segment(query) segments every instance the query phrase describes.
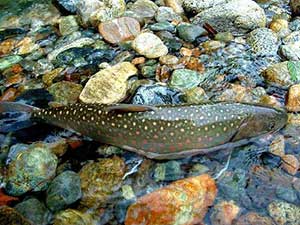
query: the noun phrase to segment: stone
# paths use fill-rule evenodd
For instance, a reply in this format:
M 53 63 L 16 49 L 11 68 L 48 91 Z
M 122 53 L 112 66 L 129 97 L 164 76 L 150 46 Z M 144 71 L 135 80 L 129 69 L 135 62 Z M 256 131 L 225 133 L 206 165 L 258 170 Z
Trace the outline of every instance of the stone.
M 265 69 L 262 73 L 263 76 L 267 82 L 274 83 L 280 86 L 282 86 L 286 88 L 300 81 L 300 69 L 299 71 L 300 66 L 300 62 L 298 61 L 284 61 L 286 62 L 277 63 L 272 65 Z
M 142 55 L 143 55 L 148 58 L 159 58 L 160 56 L 167 55 L 168 51 L 168 49 L 164 44 L 160 38 L 153 34 L 148 32 L 147 32 L 139 34 L 133 41 L 132 44 L 132 48 L 137 52 Z
M 234 35 L 244 34 L 257 28 L 261 27 L 265 27 L 266 23 L 266 16 L 263 9 L 255 2 L 251 0 L 230 0 L 223 4 L 219 4 L 203 11 L 196 15 L 192 21 L 193 23 L 201 26 L 205 23 L 209 24 L 213 27 L 219 32 L 230 32 Z
M 280 50 L 283 56 L 288 60 L 292 60 L 297 61 L 295 60 L 300 60 L 300 31 L 295 31 L 290 34 L 283 39 L 283 43 L 280 48 Z
M 187 90 L 198 86 L 202 80 L 201 75 L 197 72 L 192 70 L 186 69 L 178 69 L 173 72 L 169 84 L 170 87 L 175 88 L 181 90 Z
M 42 80 L 43 82 L 47 87 L 52 85 L 54 79 L 58 77 L 61 73 L 64 70 L 62 69 L 64 68 L 60 67 L 58 68 L 57 68 L 48 73 L 47 73 L 42 76 Z
M 122 179 L 125 173 L 125 163 L 121 158 L 117 157 L 102 159 L 97 162 L 88 163 L 81 169 L 79 173 L 81 181 L 82 196 L 81 200 L 81 204 L 87 207 L 96 207 L 103 206 L 107 203 L 108 197 L 119 189 L 122 185 Z
M 122 195 L 125 199 L 129 200 L 131 199 L 135 199 L 136 197 L 134 192 L 131 186 L 129 185 L 123 185 L 122 188 Z
M 0 58 L 0 71 L 2 71 L 14 65 L 15 64 L 19 63 L 23 58 L 20 56 L 16 55 L 13 55 L 9 56 Z
M 19 213 L 14 209 L 10 207 L 6 206 L 1 206 L 0 209 L 0 224 L 7 225 L 34 225 L 30 221 L 26 219 Z
M 14 101 L 16 98 L 18 93 L 17 89 L 11 87 L 11 88 L 6 89 L 2 95 L 0 97 L 0 101 Z
M 296 203 L 297 199 L 297 192 L 290 187 L 286 187 L 278 186 L 276 189 L 276 196 L 280 199 L 290 203 Z
M 80 179 L 78 174 L 72 171 L 65 171 L 53 179 L 47 190 L 46 202 L 47 206 L 51 211 L 56 212 L 61 210 L 65 208 L 69 205 L 75 202 L 79 199 L 80 199 L 82 194 L 81 191 Z
M 183 98 L 183 94 L 182 93 L 178 91 L 168 87 L 155 84 L 156 85 L 144 85 L 138 88 L 136 92 L 131 101 L 132 104 L 139 104 L 152 105 L 173 104 L 178 104 L 182 103 Z
M 117 103 L 121 101 L 126 97 L 126 93 L 128 89 L 127 79 L 137 73 L 137 68 L 132 64 L 128 62 L 122 62 L 111 67 L 101 70 L 97 73 L 91 77 L 85 86 L 80 95 L 80 100 L 85 103 L 91 103 L 108 104 Z
M 168 7 L 172 8 L 174 11 L 176 13 L 180 15 L 184 14 L 184 10 L 182 6 L 182 1 L 180 0 L 164 0 L 165 5 Z
M 275 225 L 271 218 L 264 216 L 262 216 L 258 214 L 255 212 L 250 212 L 238 218 L 234 225 Z
M 236 204 L 234 201 L 223 201 L 215 205 L 214 206 L 213 211 L 210 217 L 211 219 L 212 224 L 217 225 L 230 225 L 232 224 L 234 219 L 236 219 L 239 213 L 240 209 Z
M 300 4 L 299 0 L 292 0 L 290 1 L 290 5 L 293 15 L 294 16 L 300 16 Z
M 298 171 L 300 166 L 299 161 L 294 155 L 284 155 L 283 157 L 282 155 L 283 165 L 283 169 L 287 172 L 292 175 L 295 175 Z
M 80 94 L 82 90 L 82 85 L 67 81 L 62 81 L 52 84 L 48 89 L 49 93 L 53 95 L 55 103 L 56 102 L 65 105 L 71 104 L 77 102 Z
M 223 48 L 225 47 L 225 43 L 220 41 L 210 40 L 208 41 L 204 41 L 206 42 L 202 43 L 202 47 L 203 47 L 206 53 L 210 54 L 218 50 L 219 49 Z
M 251 46 L 251 50 L 257 55 L 263 56 L 270 55 L 276 55 L 278 50 L 279 45 L 278 43 L 278 39 L 276 35 L 272 30 L 265 28 L 260 28 L 256 29 L 250 33 L 247 39 L 247 43 Z
M 138 0 L 134 2 L 134 3 L 130 8 L 131 12 L 132 10 L 136 16 L 143 19 L 146 18 L 153 18 L 155 14 L 158 9 L 158 6 L 153 2 L 149 0 Z
M 268 206 L 268 210 L 269 214 L 273 219 L 276 223 L 277 225 L 294 224 L 299 224 L 300 212 L 300 208 L 297 206 L 286 202 L 276 201 L 271 203 Z
M 29 37 L 25 37 L 25 38 L 18 42 L 15 46 L 16 50 L 16 54 L 21 55 L 29 54 L 35 51 L 39 48 L 38 44 L 35 44 L 34 40 L 33 39 Z
M 268 95 L 264 95 L 262 96 L 261 97 L 259 103 L 263 105 L 274 107 L 281 107 L 281 104 L 276 97 Z
M 173 9 L 169 7 L 159 7 L 156 12 L 155 17 L 156 21 L 159 22 L 164 22 L 166 21 L 170 22 L 174 21 L 181 22 L 182 20 L 182 19 L 179 15 L 175 13 Z
M 209 100 L 209 97 L 206 95 L 205 90 L 200 87 L 194 87 L 196 88 L 189 89 L 184 92 L 185 96 L 185 100 L 187 103 L 194 104 L 200 104 Z
M 300 84 L 295 84 L 290 87 L 288 93 L 286 106 L 288 111 L 293 112 L 299 112 L 300 110 Z
M 285 154 L 285 140 L 283 135 L 279 135 L 275 136 L 275 137 L 271 143 L 269 147 L 269 151 L 273 154 L 283 157 L 282 156 L 286 155 Z
M 202 222 L 207 211 L 208 207 L 212 205 L 217 193 L 217 188 L 213 179 L 208 174 L 204 174 L 196 177 L 192 177 L 176 181 L 165 187 L 159 189 L 138 199 L 137 201 L 128 208 L 125 221 L 125 225 L 152 224 L 158 225 L 175 224 L 182 225 L 202 223 Z
M 124 0 L 79 0 L 76 5 L 77 11 L 84 25 L 86 25 L 86 26 L 90 24 L 96 27 L 100 21 L 101 22 L 108 21 L 121 16 L 123 15 L 126 9 L 126 4 Z
M 187 42 L 191 42 L 195 41 L 197 37 L 204 35 L 207 33 L 205 29 L 200 26 L 192 24 L 186 23 L 180 23 L 177 27 L 178 36 L 183 40 Z
M 176 56 L 172 55 L 164 55 L 166 56 L 161 56 L 159 59 L 160 64 L 165 65 L 173 65 L 177 64 L 179 60 Z
M 230 42 L 234 40 L 234 36 L 229 32 L 220 32 L 216 34 L 214 38 L 215 40 L 227 43 L 228 42 Z
M 168 31 L 174 33 L 176 29 L 174 25 L 172 23 L 165 21 L 163 22 L 161 22 L 150 25 L 149 28 L 152 31 Z
M 6 184 L 5 189 L 8 194 L 15 196 L 19 196 L 29 191 L 39 191 L 44 190 L 51 180 L 55 175 L 57 164 L 57 158 L 50 150 L 46 148 L 42 148 L 34 145 L 31 145 L 26 151 L 22 151 L 17 155 L 16 159 L 9 164 L 6 179 Z
M 182 0 L 183 6 L 185 10 L 192 12 L 200 13 L 201 12 L 204 10 L 211 8 L 218 5 L 226 3 L 226 0 Z
M 11 53 L 13 49 L 14 49 L 17 42 L 16 40 L 12 39 L 7 39 L 0 43 L 0 56 L 2 57 L 7 55 Z
M 72 15 L 68 16 L 66 16 L 61 18 L 59 25 L 59 30 L 62 36 L 66 36 L 75 32 L 79 30 L 79 26 L 77 22 L 77 17 Z
M 59 213 L 55 215 L 54 221 L 54 225 L 96 225 L 97 223 L 98 222 L 94 220 L 91 214 L 81 212 L 77 210 L 73 209 L 67 209 L 67 210 L 59 212 Z
M 154 179 L 156 182 L 163 181 L 174 181 L 180 179 L 182 179 L 184 174 L 183 173 L 180 166 L 181 166 L 179 162 L 173 160 L 165 163 L 158 163 L 155 169 L 154 175 Z
M 280 37 L 284 37 L 288 35 L 290 33 L 289 26 L 289 22 L 287 20 L 283 19 L 275 19 L 277 20 L 273 20 L 270 25 L 270 29 L 274 32 Z
M 147 78 L 155 77 L 156 72 L 157 64 L 153 64 L 155 65 L 147 66 L 147 65 L 142 67 L 141 72 L 142 75 Z
M 44 204 L 37 199 L 35 198 L 30 198 L 17 204 L 14 208 L 23 216 L 34 224 L 45 225 L 49 224 L 49 223 L 51 219 L 51 215 L 50 211 L 46 208 Z
M 100 23 L 98 27 L 99 32 L 107 42 L 114 44 L 116 44 L 125 41 L 131 40 L 140 33 L 140 25 L 138 21 L 136 19 L 128 17 L 119 17 L 121 18 L 113 19 L 113 20 Z
M 78 1 L 79 0 L 71 0 L 73 1 L 65 0 L 54 0 L 52 1 L 53 3 L 61 12 L 64 11 L 63 13 L 70 13 L 75 14 L 76 12 L 76 5 Z

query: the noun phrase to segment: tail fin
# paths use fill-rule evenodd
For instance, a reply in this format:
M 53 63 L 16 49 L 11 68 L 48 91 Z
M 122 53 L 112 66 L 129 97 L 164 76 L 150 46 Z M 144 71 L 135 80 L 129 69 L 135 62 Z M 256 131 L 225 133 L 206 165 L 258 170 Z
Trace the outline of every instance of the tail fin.
M 0 114 L 8 112 L 15 113 L 21 113 L 21 115 L 17 116 L 9 116 L 4 118 L 0 118 L 0 132 L 4 132 L 5 133 L 14 131 L 29 127 L 33 125 L 33 123 L 30 119 L 32 111 L 38 110 L 38 108 L 28 105 L 20 103 L 12 102 L 0 102 Z

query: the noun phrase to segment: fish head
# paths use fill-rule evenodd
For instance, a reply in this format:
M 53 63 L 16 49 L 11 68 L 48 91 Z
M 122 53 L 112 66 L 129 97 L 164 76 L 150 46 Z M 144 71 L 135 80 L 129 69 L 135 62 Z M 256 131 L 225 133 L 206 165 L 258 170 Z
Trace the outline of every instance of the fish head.
M 232 138 L 233 141 L 237 141 L 240 140 L 254 137 L 259 136 L 265 134 L 273 133 L 279 130 L 284 127 L 287 121 L 287 113 L 284 109 L 267 107 L 256 106 L 255 110 L 245 117 L 241 124 Z

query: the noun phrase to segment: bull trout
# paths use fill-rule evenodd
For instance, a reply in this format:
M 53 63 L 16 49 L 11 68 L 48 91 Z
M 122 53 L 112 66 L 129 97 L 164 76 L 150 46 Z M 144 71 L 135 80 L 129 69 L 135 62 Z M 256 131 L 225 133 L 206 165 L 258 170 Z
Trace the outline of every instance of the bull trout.
M 213 104 L 183 105 L 169 105 L 153 106 L 122 104 L 112 105 L 86 104 L 79 103 L 56 108 L 40 109 L 30 106 L 17 103 L 0 103 L 0 112 L 11 111 L 25 111 L 29 113 L 31 120 L 36 121 L 43 121 L 50 124 L 74 131 L 98 141 L 120 147 L 127 150 L 132 151 L 150 158 L 159 159 L 172 159 L 195 155 L 201 153 L 207 153 L 228 146 L 229 144 L 240 145 L 247 143 L 249 139 L 274 132 L 280 129 L 286 124 L 287 118 L 287 113 L 283 110 L 269 107 L 239 103 L 228 103 L 221 102 Z

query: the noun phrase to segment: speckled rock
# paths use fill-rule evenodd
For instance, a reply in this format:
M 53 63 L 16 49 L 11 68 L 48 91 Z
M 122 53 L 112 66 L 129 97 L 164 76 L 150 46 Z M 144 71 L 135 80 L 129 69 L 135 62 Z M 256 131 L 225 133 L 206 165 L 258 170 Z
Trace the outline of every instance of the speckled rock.
M 153 2 L 149 0 L 137 0 L 130 8 L 130 9 L 135 15 L 137 17 L 141 19 L 148 18 L 152 18 L 154 17 L 157 10 L 158 10 L 158 6 Z
M 231 225 L 233 221 L 237 217 L 240 210 L 239 206 L 238 206 L 232 201 L 223 201 L 219 203 L 215 205 L 214 204 L 214 208 L 210 218 L 211 218 L 211 220 L 212 224 L 217 225 Z
M 169 7 L 159 7 L 157 11 L 156 10 L 155 18 L 157 22 L 163 22 L 167 21 L 171 22 L 174 21 L 178 22 L 182 21 L 182 19 L 179 15 L 175 13 L 173 9 Z
M 196 87 L 202 81 L 203 77 L 197 72 L 192 70 L 186 69 L 178 69 L 173 72 L 172 75 L 169 85 L 170 87 L 175 88 L 181 90 L 187 90 Z
M 61 35 L 65 36 L 70 34 L 78 30 L 79 28 L 79 26 L 77 22 L 77 17 L 72 15 L 69 16 L 63 17 L 62 17 L 60 22 L 59 25 L 59 30 L 61 34 Z
M 278 50 L 279 45 L 278 43 L 278 39 L 276 35 L 272 30 L 265 28 L 260 28 L 256 29 L 250 33 L 247 39 L 247 43 L 250 45 L 252 50 L 255 54 L 263 56 L 270 55 L 276 55 Z
M 192 42 L 196 40 L 196 38 L 207 33 L 205 29 L 200 26 L 192 24 L 186 23 L 181 23 L 177 26 L 177 30 L 179 37 L 185 41 L 190 42 Z
M 20 152 L 15 160 L 10 163 L 8 169 L 7 173 L 5 189 L 9 195 L 17 196 L 21 195 L 29 191 L 39 191 L 44 190 L 47 185 L 49 184 L 50 180 L 54 177 L 57 165 L 57 158 L 49 149 L 45 148 L 38 147 L 32 144 L 28 149 L 28 150 Z
M 268 207 L 268 211 L 270 215 L 276 223 L 278 225 L 284 225 L 289 224 L 294 225 L 299 224 L 300 212 L 300 208 L 297 206 L 286 202 L 282 202 L 276 201 L 278 202 L 272 202 Z
M 55 102 L 65 105 L 73 103 L 76 103 L 80 94 L 82 90 L 82 85 L 67 81 L 60 81 L 62 82 L 55 83 L 48 88 L 49 93 L 53 95 Z
M 122 183 L 122 178 L 125 173 L 125 163 L 121 158 L 117 157 L 112 157 L 114 158 L 102 159 L 98 162 L 90 163 L 84 166 L 79 173 L 81 181 L 81 187 L 83 195 L 81 199 L 81 204 L 85 206 L 90 207 L 104 206 L 109 196 L 119 189 Z
M 0 209 L 0 224 L 7 225 L 34 225 L 34 224 L 30 222 L 30 221 L 26 219 L 19 213 L 14 209 L 7 206 L 1 206 Z
M 65 208 L 69 205 L 75 202 L 79 199 L 81 198 L 81 190 L 80 179 L 78 174 L 72 171 L 65 171 L 59 175 L 52 181 L 47 190 L 46 204 L 50 210 L 55 212 Z
M 260 27 L 265 27 L 266 23 L 266 16 L 263 9 L 255 2 L 251 0 L 231 0 L 226 3 L 215 6 L 205 10 L 201 12 L 194 18 L 192 22 L 201 26 L 205 23 L 208 23 L 216 29 L 217 31 L 222 32 L 229 31 L 236 35 L 238 34 L 242 34 Z
M 85 103 L 95 103 L 110 104 L 119 102 L 126 97 L 126 93 L 128 88 L 127 79 L 137 73 L 136 67 L 132 64 L 128 62 L 123 62 L 114 66 L 101 70 L 90 78 L 80 95 L 80 100 Z
M 109 21 L 109 20 L 122 16 L 124 13 L 126 8 L 126 4 L 124 0 L 79 0 L 76 5 L 77 6 L 77 10 L 81 18 L 82 22 L 86 25 L 90 24 L 94 26 L 97 26 L 99 22 Z
M 201 223 L 207 211 L 207 207 L 212 205 L 215 198 L 217 189 L 214 180 L 209 175 L 205 174 L 203 175 L 179 180 L 165 187 L 159 189 L 138 199 L 137 202 L 132 205 L 128 208 L 125 223 L 125 225 L 154 224 L 156 225 L 177 224 L 188 225 Z
M 300 84 L 295 84 L 297 85 L 292 85 L 289 89 L 288 93 L 286 106 L 289 111 L 294 112 L 299 112 L 300 110 Z
M 122 17 L 110 21 L 104 22 L 99 24 L 98 28 L 100 33 L 107 42 L 114 44 L 119 43 L 124 41 L 134 39 L 135 36 L 140 33 L 140 25 L 138 21 L 136 19 L 128 17 Z
M 148 58 L 157 58 L 161 56 L 165 55 L 168 53 L 168 49 L 164 44 L 160 38 L 155 35 L 151 33 L 145 32 L 146 33 L 142 33 L 137 36 L 132 43 L 132 48 L 140 54 L 145 56 Z
M 183 5 L 184 9 L 185 9 L 188 11 L 199 13 L 206 9 L 208 9 L 215 6 L 226 3 L 226 0 L 182 0 Z
M 56 214 L 54 221 L 54 225 L 96 225 L 97 223 L 90 214 L 81 212 L 77 210 L 71 209 L 67 209 L 67 210 L 59 212 L 60 213 Z
M 23 216 L 34 224 L 45 225 L 49 224 L 51 218 L 51 214 L 49 210 L 46 208 L 44 204 L 37 199 L 35 198 L 31 198 L 17 204 L 14 208 Z
M 234 225 L 275 225 L 271 218 L 264 216 L 262 216 L 254 212 L 250 212 L 238 218 Z
M 280 50 L 282 54 L 286 59 L 291 60 L 300 60 L 300 31 L 295 31 L 283 39 L 283 43 L 281 46 Z

